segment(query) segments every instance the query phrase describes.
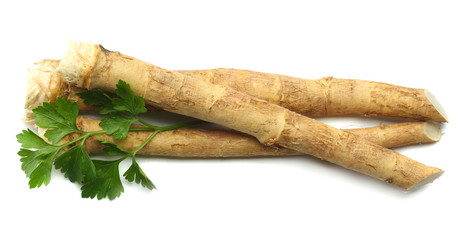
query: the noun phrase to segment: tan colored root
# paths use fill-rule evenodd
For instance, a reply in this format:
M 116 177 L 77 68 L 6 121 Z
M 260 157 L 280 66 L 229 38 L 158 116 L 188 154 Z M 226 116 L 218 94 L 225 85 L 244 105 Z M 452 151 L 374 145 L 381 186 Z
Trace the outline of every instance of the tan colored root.
M 432 122 L 403 122 L 405 123 L 386 124 L 378 127 L 350 129 L 345 131 L 361 136 L 360 137 L 384 147 L 389 148 L 394 148 L 417 144 L 436 142 L 440 140 L 442 133 L 439 125 Z
M 309 80 L 281 75 L 234 69 L 222 69 L 175 71 L 211 83 L 230 87 L 236 90 L 270 102 L 310 117 L 346 115 L 350 114 L 387 116 L 409 118 L 420 120 L 431 120 L 441 122 L 447 122 L 447 114 L 434 96 L 428 90 L 408 88 L 382 83 L 360 80 L 325 78 L 317 80 Z M 76 94 L 82 90 L 72 84 L 63 83 L 48 86 L 57 87 L 61 89 L 47 89 L 46 91 L 56 92 L 59 97 L 69 98 L 78 103 L 82 110 L 94 110 L 91 106 L 85 105 Z M 52 76 L 53 81 L 57 81 L 55 70 L 60 61 L 47 59 L 37 63 L 39 67 L 30 71 L 35 72 L 44 72 L 44 74 L 29 74 L 29 79 L 39 78 L 36 82 L 45 82 L 48 75 Z
M 266 146 L 275 144 L 329 161 L 336 164 L 373 177 L 402 188 L 408 189 L 427 178 L 440 175 L 443 171 L 437 168 L 427 166 L 393 151 L 367 141 L 353 134 L 332 127 L 281 107 L 221 85 L 217 85 L 164 69 L 119 53 L 108 51 L 99 45 L 70 42 L 69 47 L 57 70 L 65 81 L 74 83 L 78 86 L 88 89 L 99 88 L 110 92 L 114 91 L 119 80 L 122 79 L 130 84 L 135 94 L 142 96 L 147 103 L 165 110 L 193 117 L 218 124 L 253 136 Z
M 234 131 L 224 130 L 177 129 L 173 131 L 161 132 L 138 153 L 142 155 L 186 158 L 197 157 L 202 158 L 221 157 L 242 157 L 303 155 L 302 153 L 281 147 L 262 145 L 252 136 Z M 421 122 L 413 122 L 409 123 L 403 123 L 383 125 L 378 127 L 346 130 L 365 138 L 378 144 L 388 144 L 381 146 L 389 147 L 393 147 L 438 141 L 440 137 L 440 132 L 439 127 Z M 88 153 L 101 153 L 104 146 L 95 139 L 98 139 L 114 142 L 128 151 L 132 151 L 148 139 L 152 132 L 130 132 L 125 140 L 115 140 L 110 135 L 102 134 L 90 137 L 86 140 L 84 145 Z M 88 132 L 103 130 L 99 125 L 100 120 L 82 117 L 78 117 L 77 121 L 77 125 L 80 130 Z M 425 125 L 434 131 L 427 136 L 425 129 Z M 72 140 L 80 136 L 73 134 L 69 140 Z
M 221 68 L 221 69 L 177 71 L 178 72 L 211 83 L 230 87 L 236 90 L 284 107 L 298 113 L 312 117 L 356 114 L 363 115 L 375 115 L 408 118 L 419 120 L 431 120 L 441 122 L 447 122 L 447 114 L 433 95 L 426 90 L 409 88 L 378 82 L 359 80 L 343 79 L 328 77 L 316 80 L 298 78 L 275 74 L 264 73 L 245 70 Z

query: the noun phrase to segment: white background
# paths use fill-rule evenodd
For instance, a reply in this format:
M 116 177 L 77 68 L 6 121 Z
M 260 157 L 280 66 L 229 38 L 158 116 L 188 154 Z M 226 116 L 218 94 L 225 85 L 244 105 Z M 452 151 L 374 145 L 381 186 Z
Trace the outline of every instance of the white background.
M 460 187 L 458 87 L 460 59 L 459 8 L 455 1 L 279 1 L 233 1 L 224 2 L 212 1 L 170 1 L 166 3 L 130 1 L 114 2 L 78 1 L 34 2 L 4 1 L 0 4 L 1 44 L 1 107 L 2 149 L 0 215 L 0 239 L 133 239 L 141 237 L 148 239 L 429 239 L 459 239 Z M 125 184 L 125 192 L 115 201 L 81 199 L 79 187 L 65 179 L 60 172 L 53 170 L 51 184 L 30 191 L 25 174 L 21 171 L 15 135 L 27 127 L 22 122 L 27 70 L 39 59 L 62 57 L 70 38 L 100 44 L 108 49 L 118 51 L 169 69 L 201 69 L 221 67 L 239 68 L 309 78 L 330 76 L 380 81 L 415 88 L 426 88 L 433 92 L 449 114 L 450 123 L 442 125 L 445 134 L 439 143 L 401 148 L 396 150 L 425 164 L 438 167 L 446 171 L 440 179 L 415 192 L 408 193 L 384 183 L 308 156 L 258 159 L 206 160 L 144 159 L 139 163 L 159 189 L 151 192 L 133 184 Z M 320 119 L 341 128 L 375 126 L 384 120 L 348 117 L 337 119 Z M 121 165 L 122 172 L 129 166 Z

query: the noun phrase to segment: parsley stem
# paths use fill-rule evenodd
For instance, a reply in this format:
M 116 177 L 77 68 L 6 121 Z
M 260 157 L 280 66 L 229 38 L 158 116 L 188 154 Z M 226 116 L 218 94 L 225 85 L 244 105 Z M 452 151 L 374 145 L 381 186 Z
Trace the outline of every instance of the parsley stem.
M 148 131 L 154 129 L 154 132 L 150 135 L 148 139 L 137 148 L 133 151 L 131 153 L 133 159 L 137 152 L 140 150 L 152 140 L 159 132 L 172 130 L 180 128 L 198 124 L 204 123 L 204 121 L 200 120 L 177 124 L 163 127 L 159 127 L 151 125 L 139 119 L 140 120 L 138 121 L 149 127 L 133 127 L 129 129 L 132 131 Z
M 199 120 L 183 123 L 173 125 L 162 127 L 152 125 L 138 118 L 137 118 L 136 122 L 137 121 L 154 130 L 165 131 L 172 130 L 176 129 L 190 126 L 198 124 L 205 123 L 205 121 Z M 133 129 L 132 127 L 131 129 Z
M 90 135 L 101 134 L 105 133 L 108 131 L 106 130 L 101 130 L 97 131 L 85 132 L 83 132 Z
M 143 143 L 137 148 L 135 150 L 131 152 L 132 157 L 134 157 L 139 150 L 140 150 L 152 140 L 154 136 L 155 137 L 160 131 L 161 130 L 155 130 L 157 131 L 153 132 L 151 136 Z
M 133 127 L 129 128 L 129 131 L 156 131 L 159 129 L 148 127 Z
M 138 118 L 135 120 L 145 125 L 146 126 L 156 130 L 159 130 L 160 128 L 160 127 L 152 125 L 146 122 L 139 118 Z
M 159 127 L 159 130 L 162 131 L 174 130 L 175 129 L 186 127 L 203 123 L 205 123 L 206 122 L 201 120 L 198 120 L 194 121 L 183 123 L 163 127 Z
M 77 142 L 82 140 L 84 142 L 88 137 L 92 135 L 105 133 L 108 131 L 104 130 L 98 130 L 100 131 L 86 132 L 82 132 L 85 133 L 85 134 L 73 140 L 59 146 L 60 147 L 62 148 L 70 145 Z
M 130 154 L 126 154 L 125 156 L 121 158 L 116 160 L 119 164 L 121 162 L 130 156 L 132 155 Z

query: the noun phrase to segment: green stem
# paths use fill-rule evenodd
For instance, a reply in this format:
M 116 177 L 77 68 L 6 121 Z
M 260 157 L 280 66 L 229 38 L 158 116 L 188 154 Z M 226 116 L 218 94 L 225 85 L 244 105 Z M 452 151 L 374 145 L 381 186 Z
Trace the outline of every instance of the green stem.
M 75 139 L 64 144 L 58 146 L 62 148 L 70 145 L 74 143 L 82 140 L 84 142 L 88 137 L 92 135 L 105 133 L 108 131 L 104 130 L 98 130 L 100 131 L 86 132 L 82 132 L 85 133 L 85 134 Z
M 105 130 L 98 130 L 100 131 L 85 132 L 82 133 L 93 135 L 98 134 L 102 134 L 108 132 Z
M 117 161 L 119 164 L 121 162 L 130 156 L 132 155 L 130 154 L 131 153 L 127 154 L 123 157 L 117 160 L 114 161 Z
M 128 130 L 133 131 L 156 131 L 159 129 L 148 127 L 132 127 Z
M 197 121 L 192 121 L 190 122 L 177 124 L 163 127 L 159 127 L 159 130 L 162 131 L 174 130 L 175 129 L 186 127 L 199 124 L 205 123 L 205 121 L 199 120 L 195 120 Z
M 160 131 L 161 130 L 158 130 L 156 131 L 143 143 L 137 148 L 133 151 L 131 152 L 131 156 L 134 157 L 139 150 L 140 150 L 152 140 L 154 136 L 155 137 Z
M 147 126 L 155 130 L 159 130 L 160 128 L 160 127 L 152 125 L 146 122 L 139 118 L 138 118 L 135 120 L 145 125 L 146 126 Z
M 138 121 L 149 127 L 134 127 L 130 128 L 130 130 L 135 131 L 148 131 L 154 129 L 154 131 L 149 137 L 146 141 L 145 141 L 137 148 L 134 151 L 130 152 L 130 154 L 133 160 L 134 163 L 135 161 L 135 156 L 139 150 L 140 150 L 148 144 L 159 132 L 172 130 L 185 127 L 203 123 L 205 122 L 200 120 L 190 122 L 173 125 L 162 127 L 160 127 L 154 126 L 143 121 L 139 119 L 138 120 Z M 124 159 L 127 157 L 123 158 Z
M 199 120 L 183 123 L 173 125 L 162 127 L 152 125 L 140 119 L 137 119 L 137 121 L 143 124 L 148 127 L 131 127 L 130 130 L 137 131 L 165 131 L 172 130 L 180 128 L 186 127 L 203 123 L 205 123 L 205 121 Z

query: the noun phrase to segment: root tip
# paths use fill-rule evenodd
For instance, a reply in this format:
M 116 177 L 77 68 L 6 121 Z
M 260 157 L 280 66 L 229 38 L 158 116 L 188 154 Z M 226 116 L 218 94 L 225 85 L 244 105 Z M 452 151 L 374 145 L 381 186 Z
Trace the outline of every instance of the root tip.
M 434 120 L 442 122 L 448 122 L 448 117 L 446 112 L 439 102 L 437 100 L 433 94 L 429 91 L 425 89 L 425 94 L 427 98 L 434 107 L 439 114 L 439 119 L 432 119 Z
M 424 132 L 425 136 L 434 142 L 439 141 L 442 135 L 442 132 L 440 127 L 439 124 L 438 124 L 434 122 L 425 122 L 424 125 Z
M 420 188 L 425 185 L 432 182 L 441 176 L 444 172 L 443 170 L 439 169 L 437 169 L 434 173 L 430 175 L 413 185 L 406 189 L 408 192 L 413 191 Z

